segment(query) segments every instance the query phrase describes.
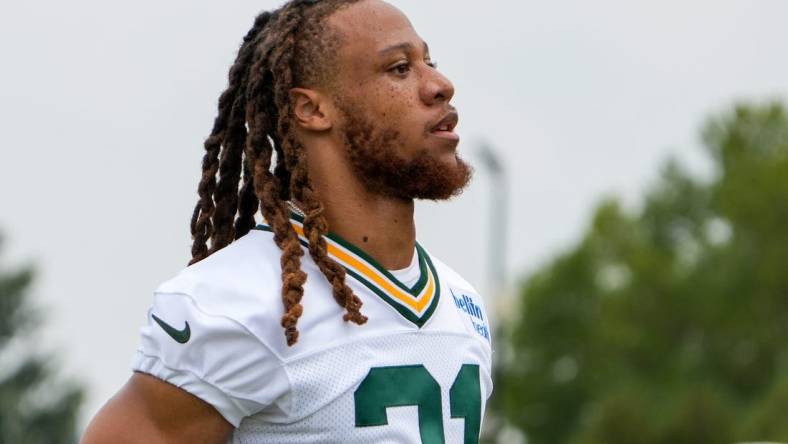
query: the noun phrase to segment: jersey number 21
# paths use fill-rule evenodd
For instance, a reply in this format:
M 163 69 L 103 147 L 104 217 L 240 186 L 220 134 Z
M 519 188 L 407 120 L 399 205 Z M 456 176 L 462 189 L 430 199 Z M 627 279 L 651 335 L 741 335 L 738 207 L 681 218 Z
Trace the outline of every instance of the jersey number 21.
M 386 407 L 418 406 L 419 431 L 422 444 L 445 444 L 443 424 L 441 389 L 438 383 L 423 365 L 373 367 L 354 393 L 355 407 L 355 423 L 356 427 L 379 426 L 388 424 Z M 464 444 L 478 444 L 481 419 L 481 395 L 478 365 L 463 364 L 449 391 L 451 418 L 464 418 Z

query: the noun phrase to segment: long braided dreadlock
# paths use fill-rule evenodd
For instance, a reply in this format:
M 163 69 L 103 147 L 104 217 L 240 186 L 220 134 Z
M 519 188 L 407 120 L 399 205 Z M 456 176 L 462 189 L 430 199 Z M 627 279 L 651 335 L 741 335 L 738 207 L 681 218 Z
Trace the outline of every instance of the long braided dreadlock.
M 243 40 L 236 59 L 229 72 L 229 85 L 219 98 L 218 111 L 210 136 L 205 141 L 202 174 L 198 189 L 199 198 L 191 220 L 193 243 L 190 265 L 200 261 L 248 233 L 255 225 L 254 217 L 259 208 L 272 229 L 274 240 L 281 250 L 282 295 L 285 311 L 281 321 L 288 345 L 296 344 L 298 337 L 297 322 L 303 311 L 301 303 L 306 275 L 301 269 L 302 247 L 290 222 L 287 200 L 296 200 L 305 212 L 304 229 L 310 255 L 330 283 L 336 302 L 345 309 L 344 320 L 361 325 L 368 319 L 360 313 L 361 301 L 346 284 L 344 268 L 327 255 L 324 237 L 329 228 L 323 215 L 324 209 L 309 178 L 303 146 L 294 135 L 292 125 L 293 113 L 288 92 L 295 87 L 306 87 L 327 81 L 341 37 L 325 23 L 328 16 L 357 0 L 293 0 L 274 11 L 261 13 Z M 272 162 L 275 156 L 276 164 L 272 172 Z

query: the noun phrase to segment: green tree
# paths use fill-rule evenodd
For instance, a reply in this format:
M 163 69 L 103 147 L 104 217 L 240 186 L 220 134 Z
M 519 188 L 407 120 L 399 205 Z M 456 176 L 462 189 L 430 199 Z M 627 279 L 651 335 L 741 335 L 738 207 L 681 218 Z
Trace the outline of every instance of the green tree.
M 76 418 L 83 396 L 83 391 L 72 383 L 64 383 L 53 378 L 51 367 L 48 360 L 29 351 L 29 335 L 38 324 L 36 313 L 30 306 L 27 297 L 35 274 L 31 266 L 11 271 L 3 266 L 0 270 L 0 444 L 51 444 L 76 442 Z
M 502 374 L 507 391 L 502 396 L 501 409 L 508 421 L 525 431 L 531 444 L 586 444 L 729 443 L 739 440 L 788 441 L 788 280 L 788 118 L 782 104 L 742 105 L 709 120 L 701 135 L 715 167 L 712 179 L 698 179 L 674 161 L 667 162 L 659 181 L 645 196 L 639 210 L 626 210 L 613 198 L 599 205 L 581 241 L 528 278 L 521 289 L 517 321 L 509 327 L 513 358 Z

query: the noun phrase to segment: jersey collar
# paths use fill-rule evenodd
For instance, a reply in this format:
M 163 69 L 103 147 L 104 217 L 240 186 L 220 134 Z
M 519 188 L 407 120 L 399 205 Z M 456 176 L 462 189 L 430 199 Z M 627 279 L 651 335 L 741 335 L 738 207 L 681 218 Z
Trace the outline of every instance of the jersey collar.
M 357 246 L 333 233 L 328 233 L 325 237 L 328 255 L 345 268 L 347 274 L 366 287 L 416 326 L 421 327 L 428 321 L 437 306 L 440 296 L 440 284 L 437 272 L 428 254 L 417 242 L 415 246 L 420 273 L 419 278 L 413 286 L 405 285 L 374 259 Z M 302 244 L 309 245 L 303 230 L 304 218 L 297 214 L 291 213 L 291 223 Z M 257 229 L 271 232 L 270 226 L 259 225 Z

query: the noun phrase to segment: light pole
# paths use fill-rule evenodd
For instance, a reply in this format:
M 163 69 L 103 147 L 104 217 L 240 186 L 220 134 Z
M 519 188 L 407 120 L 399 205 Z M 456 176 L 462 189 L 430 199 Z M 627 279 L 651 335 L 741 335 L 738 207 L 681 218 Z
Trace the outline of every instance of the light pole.
M 508 236 L 509 182 L 505 165 L 490 144 L 481 143 L 478 151 L 483 165 L 490 175 L 491 181 L 490 189 L 489 224 L 488 263 L 488 290 L 491 297 L 498 298 L 505 289 L 506 285 L 506 260 Z
M 490 301 L 488 315 L 493 315 L 493 347 L 495 351 L 493 355 L 493 374 L 496 378 L 495 391 L 499 399 L 498 404 L 502 408 L 498 415 L 489 415 L 483 435 L 486 443 L 495 439 L 501 443 L 500 429 L 506 424 L 502 415 L 504 406 L 499 396 L 504 393 L 503 366 L 506 362 L 507 338 L 505 327 L 499 321 L 506 317 L 507 294 L 506 259 L 508 238 L 509 180 L 505 164 L 490 144 L 483 142 L 479 145 L 478 152 L 483 167 L 490 174 L 490 193 L 489 216 L 487 294 Z

